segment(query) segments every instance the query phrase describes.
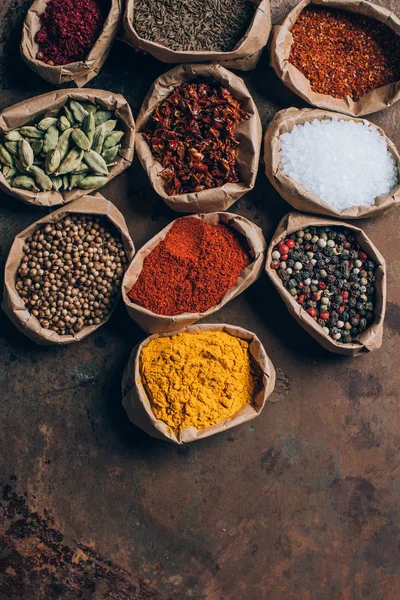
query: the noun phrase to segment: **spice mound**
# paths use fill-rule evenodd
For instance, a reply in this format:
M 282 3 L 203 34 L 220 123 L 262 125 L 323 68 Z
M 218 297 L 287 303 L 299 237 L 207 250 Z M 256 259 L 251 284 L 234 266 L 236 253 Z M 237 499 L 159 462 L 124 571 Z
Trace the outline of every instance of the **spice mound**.
M 394 157 L 388 149 L 385 139 L 374 126 L 365 121 L 361 123 L 350 120 L 325 119 L 307 122 L 303 125 L 297 125 L 288 133 L 281 135 L 280 165 L 284 173 L 298 182 L 325 201 L 338 212 L 354 206 L 369 206 L 374 204 L 377 196 L 389 194 L 398 184 L 398 170 Z
M 233 416 L 245 405 L 252 402 L 261 387 L 262 381 L 261 372 L 249 352 L 249 343 L 222 331 L 205 331 L 196 333 L 184 333 L 152 339 L 141 351 L 140 364 L 142 380 L 149 398 L 152 410 L 156 418 L 166 423 L 175 434 L 188 427 L 204 429 Z
M 324 7 L 308 6 L 301 13 L 291 30 L 293 39 L 289 61 L 302 72 L 309 81 L 313 92 L 329 95 L 341 99 L 350 96 L 355 102 L 370 91 L 400 79 L 400 37 L 384 23 L 359 14 Z
M 322 327 L 324 332 L 336 341 L 342 343 L 351 343 L 373 323 L 376 291 L 375 286 L 375 273 L 377 266 L 361 249 L 350 229 L 336 227 L 308 227 L 290 235 L 276 245 L 272 254 L 271 268 L 276 270 L 285 287 L 301 307 Z
M 189 83 L 178 86 L 170 96 L 156 108 L 152 117 L 153 129 L 142 134 L 149 145 L 156 160 L 160 162 L 165 169 L 159 174 L 165 181 L 165 191 L 169 196 L 194 192 L 220 187 L 227 183 L 239 181 L 237 158 L 237 149 L 239 142 L 235 137 L 235 131 L 241 122 L 251 117 L 240 107 L 240 103 L 234 99 L 230 91 L 216 83 Z
M 24 254 L 17 273 L 16 288 L 27 309 L 39 322 L 42 328 L 53 330 L 60 335 L 73 335 L 86 326 L 99 324 L 107 317 L 116 302 L 127 261 L 120 235 L 107 220 L 96 216 L 71 214 L 55 224 L 47 224 L 37 229 L 31 237 L 27 238 L 23 247 Z
M 84 60 L 97 40 L 101 32 L 110 7 L 108 2 L 104 0 L 48 0 L 45 11 L 40 17 L 41 28 L 37 33 L 35 39 L 39 46 L 39 50 L 36 57 L 50 66 L 66 64 Z
M 92 190 L 104 186 L 108 181 L 110 168 L 114 165 L 125 133 L 116 129 L 118 122 L 113 111 L 106 110 L 89 102 L 81 102 L 71 99 L 56 114 L 46 115 L 35 124 L 25 125 L 5 133 L 0 144 L 0 166 L 3 174 L 10 186 L 35 192 L 46 191 L 72 190 L 77 187 L 86 190 Z
M 145 40 L 155 42 L 175 51 L 201 51 L 228 52 L 232 50 L 245 34 L 252 21 L 255 11 L 255 5 L 249 0 L 194 0 L 188 2 L 181 0 L 135 0 L 133 15 L 133 25 L 138 35 Z
M 145 259 L 142 270 L 136 282 L 128 294 L 130 300 L 157 314 L 172 316 L 187 312 L 192 313 L 203 312 L 220 303 L 224 295 L 236 282 L 239 275 L 252 261 L 245 238 L 237 231 L 224 224 L 210 225 L 196 218 L 191 217 L 176 220 L 165 237 Z

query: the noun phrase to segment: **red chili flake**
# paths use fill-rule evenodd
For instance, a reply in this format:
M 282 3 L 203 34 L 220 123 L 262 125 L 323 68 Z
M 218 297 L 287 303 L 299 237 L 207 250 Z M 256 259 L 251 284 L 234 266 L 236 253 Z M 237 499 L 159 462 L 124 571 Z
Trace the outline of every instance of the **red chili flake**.
M 239 181 L 237 166 L 237 147 L 240 143 L 235 137 L 235 132 L 240 122 L 251 117 L 240 107 L 240 103 L 234 99 L 230 91 L 216 83 L 193 82 L 178 86 L 170 96 L 155 109 L 152 118 L 154 129 L 142 134 L 150 147 L 154 156 L 165 168 L 159 175 L 165 179 L 165 190 L 168 195 L 184 194 L 222 186 L 227 183 Z
M 370 91 L 400 79 L 400 37 L 384 23 L 359 14 L 324 7 L 308 6 L 302 12 L 291 30 L 293 40 L 289 61 L 302 72 L 309 81 L 314 92 L 329 95 L 342 99 L 349 95 L 355 102 Z
M 41 28 L 36 35 L 36 40 L 39 46 L 37 58 L 50 65 L 62 65 L 82 60 L 86 58 L 99 36 L 110 8 L 109 3 L 102 0 L 50 0 L 47 4 L 44 13 L 40 16 Z

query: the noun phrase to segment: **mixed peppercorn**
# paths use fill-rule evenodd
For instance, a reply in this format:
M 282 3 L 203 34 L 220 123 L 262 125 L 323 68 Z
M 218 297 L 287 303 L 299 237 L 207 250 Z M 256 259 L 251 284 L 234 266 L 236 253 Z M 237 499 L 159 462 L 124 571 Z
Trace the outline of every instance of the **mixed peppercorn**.
M 152 117 L 154 128 L 142 134 L 150 147 L 154 156 L 165 169 L 159 174 L 165 181 L 165 191 L 169 196 L 201 191 L 207 189 L 220 187 L 227 183 L 239 181 L 237 166 L 237 149 L 239 142 L 235 137 L 235 132 L 240 122 L 250 118 L 229 90 L 216 83 L 192 83 L 179 85 L 170 96 L 156 108 Z
M 323 329 L 325 333 L 338 342 L 350 343 L 369 327 L 374 320 L 375 294 L 375 272 L 377 265 L 362 251 L 351 230 L 344 228 L 320 227 L 309 227 L 289 235 L 275 246 L 272 255 L 271 269 L 276 270 L 285 287 L 297 302 Z
M 326 94 L 342 99 L 349 95 L 355 102 L 370 91 L 384 85 L 397 81 L 400 77 L 400 36 L 385 24 L 365 16 L 337 9 L 311 5 L 304 8 L 291 30 L 293 39 L 289 61 L 301 71 L 310 82 L 312 90 L 317 93 Z

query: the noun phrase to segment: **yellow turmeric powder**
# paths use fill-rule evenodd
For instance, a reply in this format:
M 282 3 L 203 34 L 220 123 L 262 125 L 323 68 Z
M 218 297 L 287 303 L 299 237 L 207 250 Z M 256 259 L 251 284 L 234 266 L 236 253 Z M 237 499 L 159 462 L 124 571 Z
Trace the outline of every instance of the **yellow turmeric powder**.
M 249 343 L 222 331 L 201 331 L 193 333 L 188 332 L 153 339 L 141 352 L 141 375 L 155 416 L 166 423 L 173 432 L 177 433 L 184 428 L 191 427 L 202 429 L 209 427 L 234 414 L 247 403 L 251 403 L 260 386 L 260 374 L 249 351 Z

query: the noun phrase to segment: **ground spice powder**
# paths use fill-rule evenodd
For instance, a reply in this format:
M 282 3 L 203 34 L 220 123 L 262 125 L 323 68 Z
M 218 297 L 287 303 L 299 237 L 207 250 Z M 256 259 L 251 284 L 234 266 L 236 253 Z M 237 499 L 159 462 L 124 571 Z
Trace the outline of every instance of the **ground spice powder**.
M 190 427 L 201 429 L 212 426 L 224 419 L 231 417 L 247 403 L 251 403 L 260 388 L 261 374 L 249 351 L 249 343 L 222 331 L 202 331 L 195 333 L 182 333 L 167 337 L 155 338 L 141 350 L 140 363 L 142 380 L 149 398 L 154 415 L 168 425 L 173 432 L 177 433 L 181 430 Z
M 203 312 L 218 304 L 229 289 L 235 284 L 240 273 L 251 261 L 245 238 L 237 231 L 224 224 L 210 225 L 190 216 L 176 221 L 165 237 L 144 260 L 143 267 L 138 279 L 128 295 L 132 301 L 157 314 L 172 316 L 186 312 L 194 313 Z
M 355 101 L 372 90 L 400 79 L 400 37 L 385 24 L 359 14 L 313 6 L 308 6 L 302 12 L 291 30 L 293 40 L 289 61 L 302 72 L 309 81 L 314 92 L 332 96 L 341 99 L 348 95 Z
M 63 65 L 85 59 L 98 38 L 100 34 L 109 9 L 108 3 L 98 0 L 50 0 L 46 6 L 45 12 L 40 16 L 41 28 L 36 35 L 36 40 L 39 46 L 37 58 L 50 65 Z

